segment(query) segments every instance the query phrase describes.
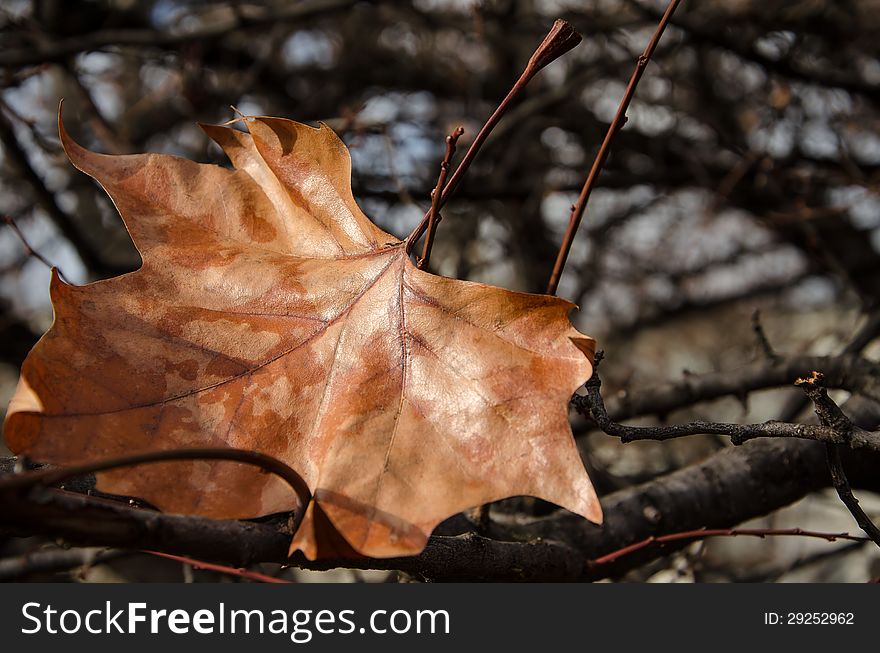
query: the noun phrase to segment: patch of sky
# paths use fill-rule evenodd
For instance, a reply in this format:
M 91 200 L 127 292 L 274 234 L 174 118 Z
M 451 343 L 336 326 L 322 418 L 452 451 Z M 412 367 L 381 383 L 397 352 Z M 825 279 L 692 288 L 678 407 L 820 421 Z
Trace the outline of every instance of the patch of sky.
M 281 55 L 284 62 L 293 67 L 303 67 L 312 66 L 325 69 L 331 68 L 335 64 L 337 49 L 333 39 L 323 32 L 316 30 L 301 30 L 295 32 L 287 39 L 282 48 Z

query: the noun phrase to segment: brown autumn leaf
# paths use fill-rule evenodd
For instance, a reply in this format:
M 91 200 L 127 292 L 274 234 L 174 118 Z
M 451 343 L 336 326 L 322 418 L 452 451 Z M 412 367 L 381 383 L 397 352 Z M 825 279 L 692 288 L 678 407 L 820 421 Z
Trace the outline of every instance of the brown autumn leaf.
M 198 446 L 247 448 L 274 456 L 298 470 L 315 494 L 291 546 L 311 558 L 348 553 L 377 557 L 417 554 L 438 522 L 469 507 L 515 495 L 539 496 L 599 523 L 602 510 L 575 447 L 566 412 L 571 393 L 591 375 L 593 340 L 572 328 L 567 316 L 573 305 L 556 297 L 521 293 L 432 275 L 413 266 L 401 241 L 377 228 L 357 207 L 350 189 L 351 163 L 346 147 L 328 127 L 314 128 L 281 118 L 247 118 L 249 133 L 222 126 L 202 126 L 232 160 L 234 170 L 158 154 L 108 156 L 84 150 L 60 128 L 64 148 L 75 166 L 96 179 L 113 199 L 144 261 L 138 271 L 83 286 L 68 285 L 54 272 L 50 287 L 56 321 L 28 356 L 4 428 L 11 450 L 54 464 L 70 464 L 136 452 Z M 100 490 L 143 498 L 163 510 L 219 518 L 247 518 L 296 509 L 297 499 L 282 480 L 225 460 L 166 463 L 100 474 Z

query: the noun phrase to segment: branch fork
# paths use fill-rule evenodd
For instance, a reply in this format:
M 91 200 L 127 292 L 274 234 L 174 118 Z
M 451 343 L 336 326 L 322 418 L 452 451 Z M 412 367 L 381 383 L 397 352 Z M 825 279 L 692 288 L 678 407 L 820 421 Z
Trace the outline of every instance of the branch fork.
M 529 82 L 543 68 L 575 47 L 583 37 L 566 21 L 557 19 L 547 35 L 533 53 L 519 78 L 499 105 L 480 130 L 452 175 L 439 194 L 439 198 L 432 198 L 432 206 L 406 240 L 407 251 L 411 251 L 414 245 L 428 229 L 432 215 L 437 215 L 455 191 L 472 162 L 492 131 L 513 103 L 518 99 Z

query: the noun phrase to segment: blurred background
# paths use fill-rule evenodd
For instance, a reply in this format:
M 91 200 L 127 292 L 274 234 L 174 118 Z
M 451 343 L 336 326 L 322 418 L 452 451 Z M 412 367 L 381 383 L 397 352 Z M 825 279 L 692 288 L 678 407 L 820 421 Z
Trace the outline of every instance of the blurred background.
M 567 18 L 585 37 L 581 45 L 541 73 L 493 134 L 443 215 L 431 261 L 436 273 L 537 293 L 544 290 L 574 201 L 632 71 L 667 3 L 644 0 L 419 0 L 415 2 L 324 0 L 281 2 L 153 0 L 1 0 L 0 5 L 0 213 L 13 219 L 31 246 L 73 282 L 82 283 L 137 269 L 140 261 L 112 204 L 95 184 L 68 164 L 57 139 L 57 105 L 63 97 L 65 125 L 82 145 L 107 153 L 158 152 L 229 165 L 195 123 L 227 121 L 238 111 L 329 123 L 352 150 L 354 193 L 363 210 L 383 228 L 403 238 L 428 208 L 448 132 L 462 125 L 461 153 L 500 101 L 556 17 Z M 605 392 L 612 396 L 689 374 L 731 369 L 762 356 L 754 336 L 751 315 L 759 308 L 768 339 L 778 352 L 835 354 L 880 303 L 880 0 L 684 0 L 649 66 L 590 203 L 557 294 L 581 306 L 572 319 L 606 349 Z M 867 548 L 802 540 L 745 542 L 740 538 L 696 545 L 632 576 L 632 580 L 863 580 L 880 574 L 879 557 Z M 51 322 L 47 266 L 29 254 L 12 227 L 0 224 L 0 398 L 4 407 L 27 351 Z M 601 492 L 640 482 L 698 460 L 728 443 L 710 437 L 626 445 L 576 424 L 586 462 Z M 779 417 L 790 391 L 776 390 L 713 403 L 666 417 L 754 421 Z M 855 532 L 851 518 L 833 494 L 821 494 L 760 523 Z M 88 572 L 99 579 L 179 579 L 179 563 L 114 560 Z M 865 494 L 863 507 L 880 513 L 880 502 Z M 44 543 L 4 543 L 9 551 Z

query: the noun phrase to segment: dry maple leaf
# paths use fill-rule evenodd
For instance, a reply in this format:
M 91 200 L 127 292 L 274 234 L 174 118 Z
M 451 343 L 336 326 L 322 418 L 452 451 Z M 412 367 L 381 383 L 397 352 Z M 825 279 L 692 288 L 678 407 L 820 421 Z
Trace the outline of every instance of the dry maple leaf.
M 357 207 L 350 189 L 351 162 L 345 146 L 326 125 L 316 129 L 287 119 L 246 118 L 249 133 L 227 127 L 202 126 L 230 157 L 235 170 L 157 154 L 110 156 L 90 152 L 74 142 L 59 123 L 63 145 L 74 166 L 96 179 L 113 199 L 144 261 L 138 271 L 83 286 L 68 285 L 54 272 L 50 286 L 56 321 L 27 357 L 6 421 L 6 439 L 12 451 L 54 464 L 70 464 L 141 451 L 199 446 L 247 448 L 274 456 L 298 470 L 315 494 L 291 546 L 311 558 L 330 555 L 396 556 L 418 553 L 438 522 L 464 509 L 517 494 L 541 497 L 599 523 L 602 512 L 569 430 L 567 407 L 572 392 L 590 376 L 594 341 L 572 328 L 567 316 L 574 305 L 555 297 L 520 293 L 432 275 L 414 268 L 401 241 L 377 228 Z M 247 518 L 295 509 L 298 499 L 280 479 L 232 462 L 192 461 L 101 473 L 98 487 L 107 492 L 142 497 L 163 510 L 221 518 Z

